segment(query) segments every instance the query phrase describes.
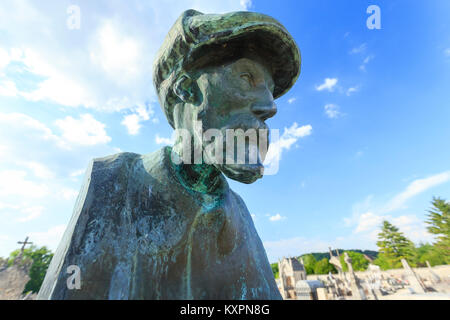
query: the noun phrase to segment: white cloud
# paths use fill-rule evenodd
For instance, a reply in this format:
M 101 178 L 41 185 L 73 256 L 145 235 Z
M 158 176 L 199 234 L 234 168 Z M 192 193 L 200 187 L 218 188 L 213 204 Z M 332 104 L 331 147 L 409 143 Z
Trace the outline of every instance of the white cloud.
M 153 60 L 169 29 L 182 12 L 189 7 L 207 13 L 221 13 L 248 9 L 251 5 L 251 1 L 237 0 L 215 1 L 203 0 L 143 2 L 120 3 L 104 0 L 85 2 L 81 8 L 81 22 L 80 29 L 74 30 L 67 29 L 67 2 L 49 3 L 23 0 L 3 3 L 0 8 L 0 30 L 5 30 L 8 41 L 0 50 L 0 81 L 1 93 L 11 95 L 15 94 L 28 100 L 53 102 L 60 105 L 73 107 L 82 106 L 104 111 L 132 110 L 136 104 L 157 103 L 157 97 L 152 86 L 152 72 Z M 40 76 L 41 80 L 36 80 L 36 88 L 30 91 L 14 91 L 17 79 L 22 71 Z M 16 74 L 1 80 L 1 69 L 12 62 L 23 62 L 23 68 Z
M 138 115 L 136 114 L 132 114 L 124 117 L 123 121 L 120 123 L 125 126 L 126 126 L 127 129 L 129 134 L 132 135 L 136 135 L 141 127 L 140 123 L 140 119 Z
M 77 197 L 79 192 L 77 190 L 70 188 L 64 187 L 61 191 L 60 193 L 62 197 L 66 200 L 73 200 Z
M 13 81 L 9 80 L 4 80 L 0 82 L 0 96 L 7 96 L 14 97 L 18 95 L 19 93 L 18 88 L 17 90 L 16 85 Z
M 431 188 L 444 183 L 450 181 L 450 171 L 446 171 L 423 179 L 418 179 L 409 184 L 405 190 L 397 195 L 391 200 L 389 202 L 384 210 L 386 212 L 391 212 L 405 207 L 405 203 L 410 199 L 419 194 Z
M 375 243 L 377 239 L 377 235 L 380 231 L 380 227 L 383 220 L 387 220 L 399 228 L 401 232 L 404 232 L 407 237 L 416 243 L 423 242 L 432 242 L 434 238 L 427 230 L 425 223 L 414 214 L 402 215 L 396 215 L 390 214 L 395 211 L 406 208 L 407 201 L 431 188 L 450 181 L 450 171 L 446 171 L 423 179 L 417 179 L 408 185 L 405 190 L 393 197 L 385 204 L 374 204 L 373 200 L 374 196 L 369 196 L 362 202 L 354 205 L 352 216 L 344 218 L 344 224 L 348 227 L 354 227 L 353 233 L 363 237 L 367 241 Z
M 70 117 L 57 121 L 65 135 L 57 135 L 43 123 L 27 115 L 19 113 L 0 113 L 0 154 L 2 158 L 0 169 L 20 167 L 20 170 L 32 173 L 36 178 L 47 179 L 61 177 L 68 178 L 73 171 L 80 170 L 80 165 L 87 166 L 90 159 L 109 154 L 115 153 L 115 149 L 104 143 L 110 139 L 106 134 L 102 124 L 89 116 L 74 119 Z M 81 139 L 89 141 L 79 141 Z
M 99 27 L 94 36 L 95 49 L 90 52 L 90 57 L 94 64 L 100 65 L 102 69 L 114 79 L 119 82 L 127 81 L 132 77 L 136 77 L 139 72 L 139 63 L 142 59 L 141 54 L 142 56 L 143 45 L 136 39 L 128 35 L 122 33 L 119 28 L 122 27 L 116 20 L 105 20 Z
M 33 136 L 37 136 L 45 140 L 50 140 L 57 143 L 60 143 L 60 139 L 55 135 L 52 132 L 46 125 L 41 122 L 30 117 L 24 114 L 18 113 L 0 113 L 0 128 L 8 128 L 8 134 L 14 134 L 15 128 L 19 129 L 27 135 Z M 3 141 L 7 142 L 9 139 Z
M 54 173 L 45 165 L 44 164 L 32 161 L 23 161 L 25 162 L 20 162 L 20 164 L 29 169 L 30 169 L 37 178 L 48 179 L 50 179 L 54 177 Z
M 133 109 L 134 113 L 125 116 L 121 124 L 125 126 L 127 130 L 130 135 L 134 135 L 138 134 L 141 127 L 142 127 L 141 122 L 150 120 L 151 116 L 153 116 L 154 112 L 151 106 L 137 106 L 137 107 Z M 152 120 L 153 123 L 157 123 L 158 121 L 155 117 Z
M 86 146 L 92 146 L 98 144 L 105 144 L 111 141 L 111 139 L 107 134 L 105 130 L 105 124 L 98 121 L 90 114 L 84 114 L 80 116 L 80 119 L 75 119 L 69 116 L 63 119 L 59 119 L 55 121 L 56 126 L 59 127 L 62 132 L 62 138 L 66 141 L 71 144 Z
M 0 172 L 0 194 L 2 197 L 13 196 L 19 196 L 25 199 L 30 198 L 40 198 L 44 197 L 49 194 L 48 188 L 45 184 L 41 183 L 37 183 L 33 181 L 27 179 L 27 174 L 25 171 L 17 170 L 4 170 Z
M 359 66 L 360 70 L 365 71 L 366 71 L 366 66 L 369 62 L 375 58 L 375 56 L 374 55 L 370 55 L 366 57 L 363 61 L 362 65 Z
M 84 174 L 86 170 L 84 169 L 79 169 L 81 170 L 76 170 L 70 173 L 70 177 L 76 177 L 80 176 Z
M 332 104 L 329 104 L 325 105 L 324 109 L 327 116 L 327 117 L 332 119 L 337 118 L 341 115 L 341 112 L 339 110 L 339 106 Z
M 141 127 L 142 127 L 141 122 L 150 120 L 151 116 L 153 116 L 154 112 L 151 106 L 144 106 L 140 105 L 133 109 L 133 113 L 125 116 L 121 124 L 125 126 L 127 130 L 130 135 L 134 135 L 138 134 Z M 155 123 L 155 117 L 151 122 Z
M 336 78 L 326 78 L 322 84 L 315 87 L 317 91 L 320 91 L 327 90 L 331 92 L 335 90 L 334 89 L 337 83 L 338 83 L 338 79 Z
M 87 116 L 87 121 L 73 119 L 67 123 L 63 120 L 59 123 L 67 136 L 57 135 L 43 123 L 27 115 L 19 113 L 0 113 L 0 154 L 1 158 L 0 169 L 15 169 L 27 172 L 28 176 L 36 181 L 43 178 L 47 182 L 54 181 L 60 183 L 65 179 L 70 179 L 70 175 L 75 171 L 80 170 L 80 166 L 87 166 L 91 159 L 109 154 L 116 153 L 114 148 L 105 143 L 99 143 L 110 139 L 104 132 L 101 125 Z M 69 142 L 74 139 L 93 139 L 83 144 Z M 70 133 L 69 130 L 74 130 L 77 132 Z M 71 138 L 72 133 L 76 138 Z M 73 121 L 75 125 L 71 127 Z
M 399 228 L 400 232 L 404 233 L 406 237 L 416 243 L 423 242 L 433 242 L 434 236 L 428 233 L 424 222 L 419 219 L 416 215 L 403 215 L 399 216 L 385 215 L 379 213 L 367 212 L 359 215 L 357 223 L 352 233 L 362 236 L 376 244 L 383 220 L 387 220 L 395 226 Z
M 53 251 L 55 251 L 59 244 L 66 228 L 66 225 L 58 225 L 48 229 L 47 231 L 41 232 L 33 232 L 29 233 L 30 240 L 31 240 L 38 246 L 46 246 Z
M 301 138 L 308 136 L 312 133 L 312 125 L 306 125 L 299 127 L 295 121 L 289 128 L 285 128 L 283 133 L 279 139 L 272 142 L 270 144 L 264 163 L 265 166 L 270 166 L 276 161 L 281 160 L 281 157 L 284 150 L 289 150 L 293 144 L 297 142 Z
M 450 48 L 448 48 L 444 50 L 444 53 L 446 57 L 450 57 Z
M 39 84 L 38 89 L 31 92 L 21 92 L 21 95 L 27 99 L 33 101 L 50 101 L 65 106 L 75 107 L 83 105 L 89 107 L 95 105 L 95 103 L 89 95 L 86 88 L 72 80 L 62 75 L 55 75 L 45 80 Z
M 173 136 L 170 138 L 160 137 L 160 135 L 158 134 L 156 134 L 155 139 L 156 144 L 160 145 L 162 144 L 166 145 L 170 145 L 174 144 L 175 140 L 175 135 L 171 135 Z
M 350 51 L 350 54 L 357 54 L 365 52 L 367 48 L 367 45 L 368 44 L 364 43 L 359 46 L 354 48 Z
M 8 51 L 0 47 L 0 71 L 10 63 L 10 59 Z
M 19 95 L 30 101 L 49 101 L 66 106 L 75 107 L 81 105 L 91 107 L 95 105 L 95 98 L 87 86 L 76 78 L 73 74 L 68 74 L 58 69 L 54 66 L 57 60 L 52 63 L 46 59 L 36 50 L 29 48 L 22 49 L 19 47 L 10 49 L 15 52 L 10 61 L 19 62 L 23 64 L 23 68 L 18 70 L 19 73 L 24 72 L 29 72 L 45 79 L 37 84 L 37 89 L 30 91 L 18 91 L 15 84 L 15 79 L 6 80 L 7 87 L 0 91 L 0 94 L 14 96 Z
M 291 104 L 295 102 L 296 100 L 296 98 L 294 97 L 289 99 L 288 98 L 288 103 Z
M 282 217 L 279 213 L 275 215 L 269 217 L 269 220 L 273 222 L 277 221 L 284 220 L 287 218 L 283 216 Z
M 0 202 L 0 210 L 7 209 L 18 209 L 21 207 L 15 204 L 11 204 L 5 203 Z
M 359 87 L 351 87 L 347 90 L 346 95 L 349 96 L 350 96 L 350 95 L 359 91 Z
M 36 206 L 32 207 L 26 208 L 22 210 L 22 213 L 26 214 L 26 216 L 18 218 L 17 221 L 22 223 L 31 221 L 41 216 L 44 210 L 44 207 L 42 206 Z
M 364 213 L 359 216 L 359 220 L 355 229 L 354 230 L 355 234 L 356 233 L 366 232 L 380 226 L 381 223 L 386 217 L 374 214 L 373 212 L 368 212 Z
M 240 0 L 240 4 L 244 10 L 249 10 L 252 5 L 252 0 Z

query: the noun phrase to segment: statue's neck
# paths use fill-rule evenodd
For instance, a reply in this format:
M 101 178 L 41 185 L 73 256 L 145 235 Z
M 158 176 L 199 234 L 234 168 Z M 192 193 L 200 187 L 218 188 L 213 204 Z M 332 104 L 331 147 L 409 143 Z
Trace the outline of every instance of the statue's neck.
M 196 164 L 188 164 L 181 162 L 180 164 L 176 164 L 171 161 L 173 167 L 179 179 L 185 187 L 201 193 L 216 194 L 222 193 L 227 187 L 226 181 L 220 170 L 219 170 L 214 166 L 206 163 Z M 171 149 L 172 152 L 177 152 L 176 149 Z

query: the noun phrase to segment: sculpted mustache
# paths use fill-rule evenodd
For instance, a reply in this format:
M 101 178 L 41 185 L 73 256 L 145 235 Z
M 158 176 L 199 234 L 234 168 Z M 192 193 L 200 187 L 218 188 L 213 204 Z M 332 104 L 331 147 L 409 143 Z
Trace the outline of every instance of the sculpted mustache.
M 242 121 L 242 119 L 236 119 L 239 120 L 235 123 L 231 123 L 221 129 L 221 131 L 229 130 L 229 129 L 233 130 L 242 129 L 244 132 L 250 129 L 259 130 L 269 130 L 268 126 L 263 122 L 258 120 L 252 120 L 249 124 L 249 121 Z

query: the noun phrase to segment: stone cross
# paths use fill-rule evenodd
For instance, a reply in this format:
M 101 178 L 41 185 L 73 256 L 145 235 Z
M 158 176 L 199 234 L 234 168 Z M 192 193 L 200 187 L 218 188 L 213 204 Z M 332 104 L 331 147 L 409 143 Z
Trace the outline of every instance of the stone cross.
M 28 242 L 29 237 L 27 236 L 23 242 L 19 241 L 16 243 L 20 244 L 23 244 L 21 249 L 21 253 L 23 253 L 24 250 L 26 245 L 29 244 L 33 244 L 33 242 Z

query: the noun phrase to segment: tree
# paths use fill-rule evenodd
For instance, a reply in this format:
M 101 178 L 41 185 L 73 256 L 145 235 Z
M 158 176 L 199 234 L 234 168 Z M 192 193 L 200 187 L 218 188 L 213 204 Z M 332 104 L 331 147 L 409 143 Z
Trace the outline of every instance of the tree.
M 38 248 L 34 245 L 26 249 L 24 249 L 23 256 L 24 259 L 31 259 L 32 263 L 29 272 L 30 279 L 25 286 L 24 293 L 31 291 L 37 293 L 41 286 L 45 276 L 47 270 L 51 260 L 53 256 L 53 253 L 45 247 Z M 18 250 L 13 251 L 10 255 L 10 259 L 8 263 L 12 264 L 15 258 L 20 252 L 19 248 Z
M 432 203 L 432 208 L 427 212 L 429 212 L 427 221 L 425 221 L 428 225 L 427 230 L 432 234 L 437 235 L 437 241 L 434 245 L 434 249 L 438 252 L 435 253 L 442 255 L 444 263 L 449 264 L 450 262 L 450 203 L 440 198 L 433 198 Z
M 416 257 L 418 266 L 422 267 L 426 267 L 426 261 L 428 261 L 429 262 L 431 266 L 446 264 L 446 255 L 441 254 L 433 245 L 426 243 L 427 244 L 420 243 L 416 248 Z
M 278 263 L 272 263 L 271 266 L 271 268 L 275 278 L 279 278 L 279 268 Z
M 327 274 L 331 272 L 334 273 L 336 273 L 336 271 L 333 265 L 328 262 L 330 261 L 326 258 L 321 259 L 323 260 L 318 261 L 315 265 L 314 270 L 314 274 Z
M 353 271 L 365 271 L 369 265 L 369 261 L 365 258 L 363 254 L 357 252 L 351 251 L 346 251 L 352 260 Z M 344 258 L 344 254 L 340 254 L 340 261 L 343 268 L 343 271 L 346 272 L 349 270 Z
M 304 266 L 306 273 L 307 274 L 315 274 L 315 268 L 317 261 L 313 255 L 312 254 L 308 254 L 304 256 L 303 257 Z
M 413 266 L 415 266 L 414 251 L 414 244 L 408 239 L 404 235 L 399 229 L 387 221 L 385 220 L 382 224 L 382 229 L 378 236 L 379 241 L 377 243 L 380 253 L 378 257 L 374 262 L 374 263 L 379 265 L 384 270 L 391 268 L 399 268 L 402 266 L 401 259 L 405 259 Z

